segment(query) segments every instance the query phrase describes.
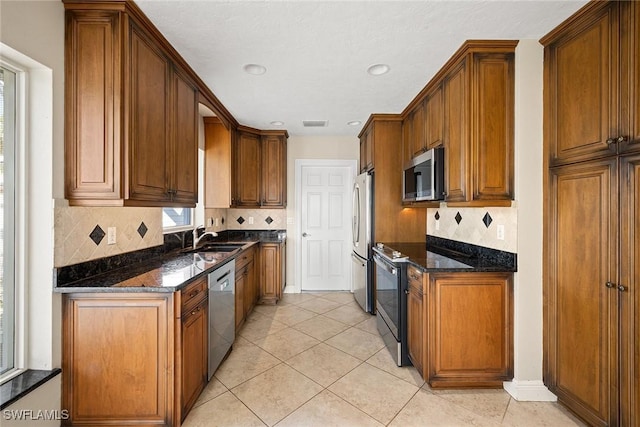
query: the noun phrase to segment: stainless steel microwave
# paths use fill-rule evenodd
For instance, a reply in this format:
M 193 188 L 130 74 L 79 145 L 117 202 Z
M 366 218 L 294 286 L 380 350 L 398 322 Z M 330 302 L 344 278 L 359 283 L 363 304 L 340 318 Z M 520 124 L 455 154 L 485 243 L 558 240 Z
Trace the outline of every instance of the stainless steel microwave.
M 444 199 L 444 147 L 438 147 L 429 150 L 417 156 L 405 165 L 403 176 L 403 201 L 432 201 Z

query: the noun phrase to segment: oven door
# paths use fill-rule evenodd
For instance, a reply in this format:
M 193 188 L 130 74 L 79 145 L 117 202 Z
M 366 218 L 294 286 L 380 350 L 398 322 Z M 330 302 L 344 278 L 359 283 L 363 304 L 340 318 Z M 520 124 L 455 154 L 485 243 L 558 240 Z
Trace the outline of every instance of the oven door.
M 399 301 L 400 293 L 399 289 L 400 283 L 400 269 L 392 263 L 387 261 L 377 253 L 373 256 L 376 266 L 376 304 L 378 313 L 383 319 L 395 337 L 397 341 L 400 341 L 399 326 L 400 328 L 399 317 Z

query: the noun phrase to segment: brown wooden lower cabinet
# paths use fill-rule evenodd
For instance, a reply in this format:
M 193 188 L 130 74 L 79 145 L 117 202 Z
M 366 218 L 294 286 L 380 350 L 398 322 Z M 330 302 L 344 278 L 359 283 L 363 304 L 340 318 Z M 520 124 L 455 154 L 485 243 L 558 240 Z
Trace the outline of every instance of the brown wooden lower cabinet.
M 253 308 L 257 300 L 258 294 L 258 284 L 255 276 L 255 266 L 256 262 L 255 245 L 240 253 L 236 258 L 235 275 L 235 317 L 236 335 Z
M 180 367 L 180 376 L 178 380 L 181 390 L 180 402 L 181 408 L 181 421 L 185 418 L 208 383 L 208 292 L 207 279 L 203 278 L 187 286 L 181 293 L 182 300 L 181 321 L 181 335 L 179 341 L 181 350 L 177 357 L 176 365 Z
M 281 299 L 283 290 L 285 286 L 286 264 L 285 260 L 286 252 L 286 242 L 266 242 L 260 244 L 260 295 L 259 302 L 262 304 L 275 304 Z
M 145 292 L 141 293 L 71 293 L 63 296 L 63 379 L 62 408 L 69 411 L 69 419 L 61 421 L 63 426 L 114 426 L 118 425 L 155 426 L 179 426 L 207 383 L 208 331 L 207 277 L 189 284 L 182 292 L 170 293 Z
M 408 321 L 409 352 L 412 361 L 432 388 L 489 387 L 502 387 L 502 382 L 513 379 L 513 296 L 512 273 L 433 273 L 428 275 L 409 266 Z M 420 289 L 426 287 L 424 295 L 420 299 Z
M 425 315 L 426 298 L 425 285 L 427 275 L 412 265 L 407 266 L 408 285 L 407 308 L 408 323 L 408 343 L 409 359 L 421 375 L 424 375 L 425 350 L 427 337 L 426 332 L 427 327 Z
M 175 411 L 175 387 L 174 364 L 175 356 L 174 329 L 176 321 L 174 314 L 174 296 L 170 293 L 148 293 L 82 293 L 65 295 L 63 299 L 63 380 L 62 408 L 69 411 L 69 419 L 61 421 L 65 426 L 86 425 L 147 425 L 176 426 L 181 422 Z

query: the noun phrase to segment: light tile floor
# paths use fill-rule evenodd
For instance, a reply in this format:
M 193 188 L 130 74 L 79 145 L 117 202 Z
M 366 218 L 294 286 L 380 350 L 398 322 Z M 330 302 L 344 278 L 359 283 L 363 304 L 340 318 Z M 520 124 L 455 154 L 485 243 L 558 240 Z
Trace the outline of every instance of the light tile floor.
M 341 427 L 378 426 L 547 426 L 584 426 L 556 402 L 517 402 L 503 390 L 431 390 L 413 367 L 397 368 L 378 334 L 374 317 L 363 312 L 349 293 L 305 293 L 300 294 L 285 294 L 278 306 L 257 306 L 239 333 L 229 357 L 221 365 L 183 424 L 187 427 L 212 426 L 337 426 Z

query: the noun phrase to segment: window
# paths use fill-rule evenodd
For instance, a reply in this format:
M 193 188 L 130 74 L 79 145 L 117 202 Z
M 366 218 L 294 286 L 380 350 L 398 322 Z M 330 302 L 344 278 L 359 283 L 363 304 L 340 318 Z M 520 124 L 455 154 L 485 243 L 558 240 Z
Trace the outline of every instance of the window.
M 16 140 L 15 136 L 16 118 L 16 73 L 0 66 L 0 376 L 15 368 L 15 310 L 16 306 L 15 267 L 14 255 L 16 251 L 15 242 L 15 212 L 16 208 L 15 191 L 15 158 Z
M 192 228 L 193 224 L 193 209 L 189 208 L 163 208 L 163 228 L 166 230 Z

